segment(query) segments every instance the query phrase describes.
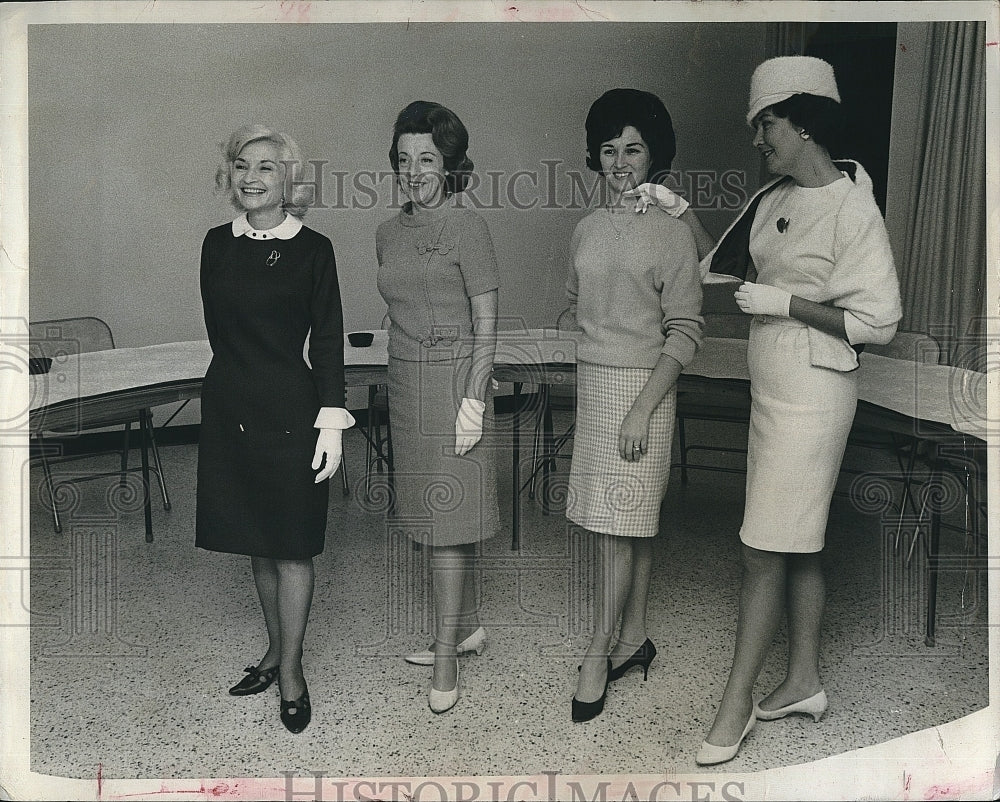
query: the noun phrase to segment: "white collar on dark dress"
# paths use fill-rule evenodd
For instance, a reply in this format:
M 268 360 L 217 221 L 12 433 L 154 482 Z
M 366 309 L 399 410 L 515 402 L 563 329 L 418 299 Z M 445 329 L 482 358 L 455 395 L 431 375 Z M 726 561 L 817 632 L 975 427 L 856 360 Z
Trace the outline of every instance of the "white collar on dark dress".
M 285 240 L 293 238 L 301 229 L 303 225 L 301 220 L 291 215 L 286 214 L 285 219 L 276 227 L 266 230 L 256 230 L 249 224 L 246 212 L 232 222 L 232 232 L 234 237 L 238 237 L 244 234 L 253 239 L 260 240 L 280 239 Z

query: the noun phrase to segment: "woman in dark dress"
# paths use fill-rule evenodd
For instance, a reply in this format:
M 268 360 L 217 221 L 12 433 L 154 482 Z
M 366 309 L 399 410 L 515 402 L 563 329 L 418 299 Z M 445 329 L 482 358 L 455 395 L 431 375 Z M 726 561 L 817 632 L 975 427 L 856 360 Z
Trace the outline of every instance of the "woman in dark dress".
M 290 732 L 302 732 L 312 715 L 302 664 L 302 646 L 314 585 L 312 558 L 323 551 L 328 503 L 328 481 L 338 468 L 342 451 L 342 430 L 355 422 L 344 407 L 343 334 L 341 302 L 333 247 L 326 237 L 302 225 L 308 188 L 298 183 L 303 158 L 290 137 L 257 125 L 235 131 L 223 148 L 225 160 L 216 173 L 216 184 L 243 213 L 234 221 L 208 231 L 201 255 L 201 288 L 206 326 L 214 355 L 203 384 L 198 470 L 196 546 L 210 550 L 249 555 L 268 635 L 266 653 L 229 692 L 238 696 L 260 693 L 279 679 L 281 720 Z M 309 337 L 309 365 L 303 358 L 303 346 Z

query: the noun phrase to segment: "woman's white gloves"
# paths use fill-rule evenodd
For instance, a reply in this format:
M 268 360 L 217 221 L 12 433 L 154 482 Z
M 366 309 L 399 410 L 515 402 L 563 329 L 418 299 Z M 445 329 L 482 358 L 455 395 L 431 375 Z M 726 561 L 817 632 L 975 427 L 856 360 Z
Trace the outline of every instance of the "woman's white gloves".
M 773 286 L 748 282 L 743 282 L 734 294 L 737 305 L 743 312 L 753 315 L 768 315 L 782 317 L 789 317 L 789 310 L 792 293 Z
M 623 192 L 624 197 L 635 197 L 637 201 L 635 209 L 636 213 L 645 213 L 650 205 L 657 206 L 671 216 L 678 217 L 686 211 L 689 205 L 687 201 L 662 184 L 650 183 L 644 183 L 634 189 Z
M 476 399 L 464 397 L 456 418 L 455 427 L 456 438 L 455 453 L 460 456 L 465 454 L 473 448 L 481 439 L 483 432 L 483 420 L 485 408 L 485 402 Z
M 343 430 L 338 428 L 320 428 L 311 468 L 318 471 L 323 466 L 315 478 L 314 482 L 319 483 L 333 476 L 340 464 L 342 455 L 342 440 Z

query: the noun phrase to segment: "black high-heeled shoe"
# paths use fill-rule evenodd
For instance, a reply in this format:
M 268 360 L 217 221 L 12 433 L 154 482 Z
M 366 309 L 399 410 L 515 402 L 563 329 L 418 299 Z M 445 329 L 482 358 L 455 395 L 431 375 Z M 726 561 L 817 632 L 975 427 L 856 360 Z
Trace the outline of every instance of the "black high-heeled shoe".
M 611 661 L 608 657 L 606 679 L 603 693 L 599 699 L 592 702 L 581 702 L 574 696 L 572 699 L 571 711 L 572 721 L 579 723 L 591 720 L 601 713 L 604 708 L 611 671 Z
M 243 670 L 249 675 L 228 690 L 229 695 L 242 696 L 256 694 L 266 690 L 278 677 L 280 666 L 276 666 L 262 671 L 258 667 L 249 666 Z
M 300 733 L 307 727 L 311 719 L 311 708 L 307 686 L 303 693 L 298 699 L 290 701 L 281 698 L 280 705 L 280 716 L 283 724 L 291 733 Z
M 656 654 L 656 647 L 648 637 L 641 646 L 622 664 L 610 672 L 609 677 L 609 681 L 614 681 L 619 679 L 632 668 L 638 666 L 642 666 L 645 682 L 648 677 L 648 671 L 650 663 Z

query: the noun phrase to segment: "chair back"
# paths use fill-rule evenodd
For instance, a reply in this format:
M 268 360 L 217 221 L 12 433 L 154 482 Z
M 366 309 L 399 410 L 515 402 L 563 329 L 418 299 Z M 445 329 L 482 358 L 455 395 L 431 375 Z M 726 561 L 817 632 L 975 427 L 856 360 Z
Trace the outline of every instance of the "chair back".
M 56 358 L 62 356 L 114 349 L 115 345 L 112 333 L 107 323 L 96 317 L 77 317 L 29 322 L 30 351 L 31 356 Z
M 922 332 L 898 331 L 892 341 L 886 345 L 876 345 L 870 344 L 866 346 L 866 352 L 897 359 L 913 361 L 924 364 L 941 364 L 941 346 L 931 335 Z

